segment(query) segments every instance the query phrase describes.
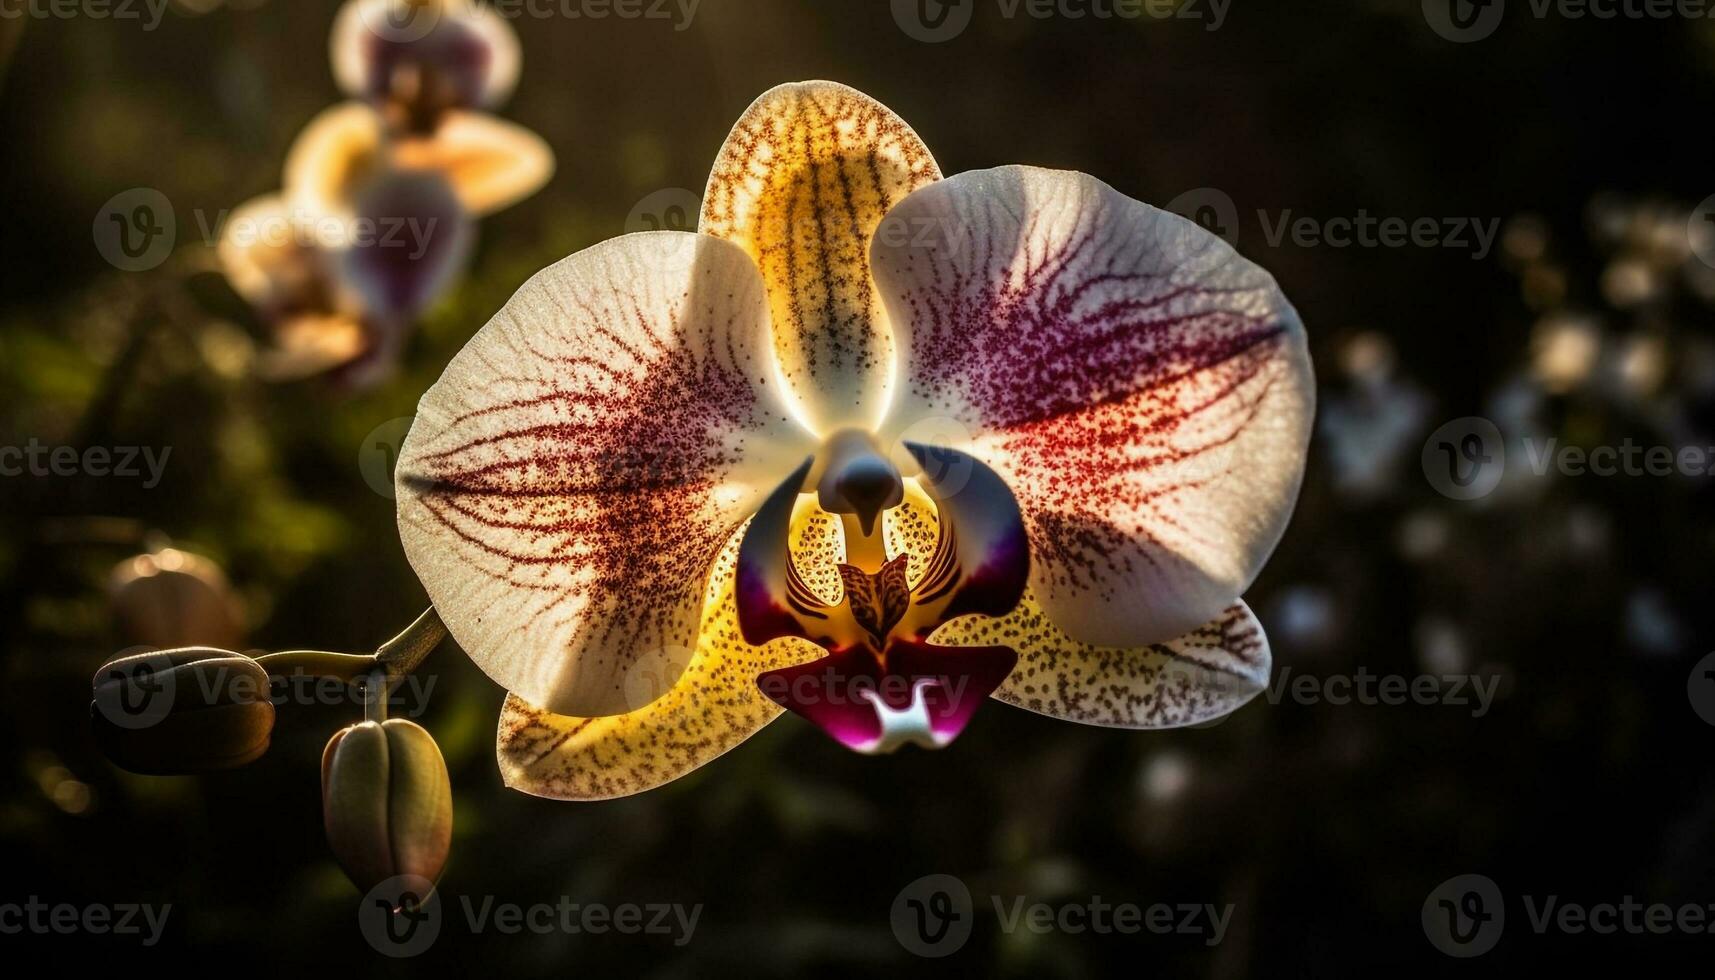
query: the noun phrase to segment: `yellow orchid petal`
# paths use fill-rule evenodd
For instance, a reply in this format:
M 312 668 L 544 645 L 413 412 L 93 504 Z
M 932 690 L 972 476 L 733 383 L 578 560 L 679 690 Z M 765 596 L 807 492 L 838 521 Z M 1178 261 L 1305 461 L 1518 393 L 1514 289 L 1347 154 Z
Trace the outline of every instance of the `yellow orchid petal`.
M 716 562 L 706 595 L 697 649 L 677 678 L 641 670 L 627 680 L 635 701 L 648 705 L 623 715 L 601 718 L 568 717 L 538 709 L 516 695 L 508 695 L 501 717 L 496 749 L 506 785 L 532 795 L 565 800 L 602 800 L 639 793 L 685 775 L 735 747 L 781 714 L 783 710 L 757 688 L 757 674 L 813 660 L 825 652 L 807 640 L 783 639 L 758 648 L 745 643 L 739 631 L 734 596 L 735 563 L 743 528 L 731 536 Z M 824 589 L 838 581 L 837 560 L 842 548 L 840 522 L 819 510 L 807 494 L 794 512 L 793 547 L 804 573 Z
M 271 381 L 291 381 L 313 376 L 350 363 L 359 358 L 369 349 L 373 338 L 358 318 L 343 313 L 311 314 L 287 318 L 274 329 L 274 346 L 262 353 L 258 367 L 259 375 Z
M 740 244 L 761 267 L 770 300 L 774 348 L 786 386 L 803 421 L 821 435 L 846 426 L 875 427 L 886 408 L 895 349 L 885 312 L 870 280 L 869 251 L 872 238 L 890 208 L 912 191 L 941 177 L 929 150 L 905 122 L 881 104 L 854 89 L 831 82 L 814 81 L 781 86 L 762 95 L 739 120 L 717 158 L 705 193 L 700 231 Z
M 431 135 L 401 138 L 394 149 L 394 160 L 401 168 L 437 170 L 447 177 L 464 208 L 477 217 L 501 210 L 535 194 L 550 180 L 555 168 L 554 154 L 546 142 L 529 129 L 483 113 L 470 111 L 450 111 Z
M 225 275 L 236 292 L 266 316 L 289 310 L 325 308 L 330 302 L 330 287 L 324 258 L 306 244 L 300 228 L 294 222 L 287 203 L 281 195 L 268 195 L 249 200 L 232 211 L 222 226 L 217 254 Z
M 355 101 L 339 104 L 322 111 L 301 131 L 287 155 L 283 175 L 286 200 L 294 218 L 316 232 L 322 217 L 347 217 L 357 190 L 387 165 L 385 139 L 380 118 L 368 105 Z M 324 244 L 337 245 L 346 231 L 343 227 L 329 227 L 333 237 Z
M 1242 601 L 1236 602 L 1208 624 L 1169 642 L 1128 649 L 1095 646 L 1075 641 L 1058 628 L 1028 593 L 1011 615 L 995 619 L 966 618 L 946 624 L 935 636 L 936 642 L 954 645 L 1005 645 L 1019 653 L 1018 665 L 993 696 L 1002 701 L 1048 716 L 1091 725 L 1135 729 L 1170 728 L 1196 724 L 1224 716 L 1250 700 L 1266 688 L 1271 665 L 1269 645 L 1259 621 Z

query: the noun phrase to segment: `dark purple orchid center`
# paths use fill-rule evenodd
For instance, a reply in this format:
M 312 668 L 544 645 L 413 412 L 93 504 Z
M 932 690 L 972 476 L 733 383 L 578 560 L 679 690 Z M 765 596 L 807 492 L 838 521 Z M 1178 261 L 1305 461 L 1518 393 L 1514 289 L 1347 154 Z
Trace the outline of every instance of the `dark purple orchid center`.
M 393 125 L 409 132 L 431 132 L 446 110 L 479 106 L 495 59 L 488 40 L 468 25 L 453 18 L 441 17 L 424 36 L 404 39 L 376 31 L 368 40 L 368 93 L 371 100 L 386 110 Z
M 1022 597 L 1029 569 L 1027 540 L 1016 500 L 994 471 L 962 452 L 907 445 L 923 470 L 918 479 L 937 508 L 938 540 L 917 581 L 908 581 L 908 554 L 886 557 L 880 515 L 903 502 L 903 479 L 866 439 L 843 434 L 832 439 L 820 465 L 820 504 L 844 519 L 847 562 L 838 566 L 844 594 L 838 603 L 826 603 L 804 582 L 789 550 L 793 507 L 819 461 L 810 459 L 772 493 L 755 515 L 742 543 L 737 566 L 738 621 L 747 642 L 757 645 L 782 637 L 801 637 L 824 647 L 829 655 L 810 663 L 760 674 L 757 685 L 773 701 L 809 720 L 853 750 L 883 754 L 908 743 L 936 749 L 950 743 L 1015 666 L 1017 654 L 1008 647 L 960 647 L 931 644 L 927 638 L 943 623 L 964 614 L 1005 615 Z

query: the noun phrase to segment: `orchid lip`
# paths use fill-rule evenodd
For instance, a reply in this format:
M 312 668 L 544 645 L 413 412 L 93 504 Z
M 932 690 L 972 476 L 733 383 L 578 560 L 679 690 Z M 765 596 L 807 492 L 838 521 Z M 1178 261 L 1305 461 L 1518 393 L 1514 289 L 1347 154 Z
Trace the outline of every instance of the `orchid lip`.
M 1008 647 L 947 647 L 919 641 L 894 640 L 882 656 L 866 645 L 838 651 L 812 662 L 763 673 L 757 683 L 765 696 L 814 724 L 843 745 L 864 755 L 890 754 L 908 743 L 931 749 L 945 748 L 960 735 L 975 713 L 1017 664 L 1017 654 Z

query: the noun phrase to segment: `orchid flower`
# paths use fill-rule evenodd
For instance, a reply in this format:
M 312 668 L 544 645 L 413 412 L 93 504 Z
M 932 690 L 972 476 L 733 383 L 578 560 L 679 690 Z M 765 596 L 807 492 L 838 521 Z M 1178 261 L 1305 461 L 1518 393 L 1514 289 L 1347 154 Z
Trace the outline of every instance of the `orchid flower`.
M 554 170 L 554 156 L 544 141 L 529 130 L 470 108 L 493 105 L 508 93 L 518 77 L 518 45 L 509 25 L 489 10 L 447 0 L 410 6 L 424 11 L 425 35 L 390 33 L 385 8 L 401 0 L 352 0 L 336 20 L 332 44 L 335 75 L 357 99 L 325 110 L 307 125 L 287 155 L 281 192 L 254 199 L 236 209 L 225 224 L 218 253 L 229 280 L 273 331 L 275 346 L 264 361 L 264 372 L 279 379 L 331 372 L 355 384 L 373 383 L 389 371 L 413 321 L 462 271 L 474 241 L 474 220 L 528 198 L 544 185 Z
M 396 472 L 403 548 L 453 635 L 485 673 L 508 689 L 497 747 L 507 785 L 545 797 L 591 801 L 644 791 L 691 772 L 790 710 L 860 753 L 949 744 L 989 696 L 1058 719 L 1139 730 L 1192 724 L 1228 713 L 1265 687 L 1271 660 L 1264 632 L 1240 598 L 1283 533 L 1301 482 L 1313 411 L 1313 378 L 1302 324 L 1270 275 L 1192 222 L 1128 198 L 1086 174 L 1013 166 L 942 177 L 927 147 L 899 117 L 865 94 L 831 82 L 806 82 L 769 90 L 741 118 L 714 162 L 697 232 L 643 232 L 600 243 L 541 271 L 475 336 L 423 398 Z

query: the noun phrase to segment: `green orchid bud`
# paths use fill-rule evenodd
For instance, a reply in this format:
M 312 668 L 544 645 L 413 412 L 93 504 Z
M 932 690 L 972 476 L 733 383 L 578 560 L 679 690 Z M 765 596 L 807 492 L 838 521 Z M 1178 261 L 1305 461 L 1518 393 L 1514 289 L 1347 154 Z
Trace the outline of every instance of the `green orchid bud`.
M 426 730 L 408 720 L 392 719 L 383 722 L 365 721 L 342 730 L 329 741 L 323 757 L 324 822 L 328 839 L 339 863 L 356 886 L 366 892 L 394 876 L 414 876 L 432 882 L 437 879 L 449 854 L 452 823 L 451 782 L 440 749 Z
M 92 726 L 98 743 L 113 762 L 128 771 L 148 775 L 171 775 L 234 768 L 255 760 L 267 751 L 275 716 L 267 673 L 252 659 L 226 650 L 198 647 L 136 654 L 111 661 L 99 670 L 93 679 Z

